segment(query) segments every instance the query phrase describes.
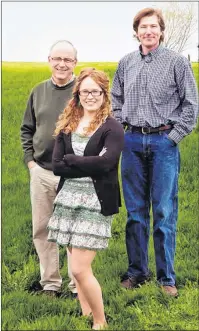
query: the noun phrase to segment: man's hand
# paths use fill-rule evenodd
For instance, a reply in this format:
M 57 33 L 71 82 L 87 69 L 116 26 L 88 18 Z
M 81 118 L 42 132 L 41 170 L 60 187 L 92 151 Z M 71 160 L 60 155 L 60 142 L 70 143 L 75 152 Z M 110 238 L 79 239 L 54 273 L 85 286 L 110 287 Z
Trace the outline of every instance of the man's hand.
M 36 167 L 36 162 L 34 161 L 29 161 L 27 164 L 28 168 L 30 169 L 34 167 L 35 165 Z

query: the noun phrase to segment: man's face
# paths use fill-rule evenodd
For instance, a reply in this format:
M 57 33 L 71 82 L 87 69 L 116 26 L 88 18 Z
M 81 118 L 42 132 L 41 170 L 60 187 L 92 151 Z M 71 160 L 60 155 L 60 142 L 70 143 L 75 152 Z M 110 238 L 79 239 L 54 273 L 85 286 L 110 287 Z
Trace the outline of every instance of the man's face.
M 147 48 L 148 49 L 152 49 L 158 47 L 160 38 L 162 34 L 158 20 L 157 16 L 155 15 L 151 15 L 153 16 L 146 16 L 141 19 L 138 27 L 137 36 L 143 47 Z
M 52 72 L 52 76 L 55 82 L 59 84 L 64 84 L 68 82 L 71 79 L 74 68 L 76 65 L 77 61 L 75 58 L 75 56 L 73 48 L 67 45 L 58 45 L 53 48 L 53 49 L 48 59 Z

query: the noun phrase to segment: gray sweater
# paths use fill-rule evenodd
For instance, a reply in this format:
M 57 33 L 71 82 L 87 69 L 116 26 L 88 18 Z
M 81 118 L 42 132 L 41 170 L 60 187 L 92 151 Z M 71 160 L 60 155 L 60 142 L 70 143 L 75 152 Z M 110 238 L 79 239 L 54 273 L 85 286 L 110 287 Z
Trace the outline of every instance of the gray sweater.
M 61 114 L 67 103 L 72 96 L 72 91 L 75 83 L 75 79 L 64 87 L 59 87 L 53 83 L 51 79 L 49 79 L 39 84 L 33 89 L 28 101 L 21 128 L 21 140 L 24 153 L 24 160 L 26 164 L 32 160 L 45 169 L 52 170 L 52 155 L 55 141 L 53 134 L 58 117 Z

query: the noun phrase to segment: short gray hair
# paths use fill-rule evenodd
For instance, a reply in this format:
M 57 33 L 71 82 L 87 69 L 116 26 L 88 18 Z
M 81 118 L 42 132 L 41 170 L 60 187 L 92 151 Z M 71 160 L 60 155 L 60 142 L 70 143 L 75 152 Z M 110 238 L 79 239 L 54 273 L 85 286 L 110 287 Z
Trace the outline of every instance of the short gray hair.
M 72 47 L 74 51 L 75 57 L 76 60 L 77 58 L 77 51 L 73 44 L 69 41 L 65 40 L 60 40 L 56 41 L 50 48 L 49 53 L 50 55 L 52 51 L 57 44 L 63 43 Z

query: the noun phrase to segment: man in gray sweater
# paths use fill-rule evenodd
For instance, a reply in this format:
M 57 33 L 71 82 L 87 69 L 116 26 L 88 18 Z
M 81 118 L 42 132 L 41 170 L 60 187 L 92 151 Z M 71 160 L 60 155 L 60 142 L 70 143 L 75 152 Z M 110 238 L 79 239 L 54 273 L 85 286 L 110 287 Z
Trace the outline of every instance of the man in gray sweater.
M 57 186 L 60 178 L 52 173 L 52 155 L 54 144 L 53 132 L 55 128 L 55 124 L 70 98 L 72 97 L 72 92 L 75 82 L 75 76 L 73 72 L 77 62 L 77 51 L 71 43 L 65 40 L 61 40 L 52 45 L 49 53 L 48 60 L 52 73 L 51 78 L 34 87 L 29 98 L 21 127 L 21 140 L 24 153 L 24 160 L 30 172 L 30 191 L 32 210 L 33 236 L 33 240 L 40 262 L 40 282 L 44 293 L 56 296 L 60 291 L 62 280 L 59 271 L 59 252 L 56 243 L 51 243 L 47 241 L 48 232 L 46 228 L 50 217 L 53 211 L 53 204 L 56 194 Z M 72 278 L 69 287 L 73 293 L 77 292 Z M 70 266 L 70 258 L 68 250 L 68 270 L 69 276 L 71 279 Z

